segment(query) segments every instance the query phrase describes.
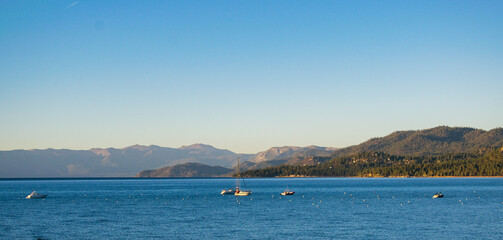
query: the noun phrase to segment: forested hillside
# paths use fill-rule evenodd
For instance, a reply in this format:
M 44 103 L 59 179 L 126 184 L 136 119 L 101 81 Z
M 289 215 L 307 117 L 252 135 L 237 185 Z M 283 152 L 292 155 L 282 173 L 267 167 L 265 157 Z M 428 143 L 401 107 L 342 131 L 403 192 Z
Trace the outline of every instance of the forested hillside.
M 471 128 L 467 128 L 441 126 L 430 129 L 409 131 L 398 131 L 384 137 L 376 138 L 371 139 L 361 144 L 341 149 L 335 152 L 336 156 L 341 156 L 353 153 L 366 152 L 383 152 L 395 155 L 422 156 L 427 155 L 438 155 L 448 153 L 458 153 L 471 152 L 480 148 L 491 147 L 498 147 L 503 146 L 503 128 L 496 128 L 489 131 Z
M 243 172 L 243 176 L 252 177 L 276 177 L 281 176 L 330 177 L 400 177 L 455 176 L 503 176 L 503 148 L 489 148 L 470 153 L 453 153 L 434 156 L 407 156 L 393 155 L 381 152 L 365 152 L 339 157 L 333 157 L 330 159 L 325 159 L 327 162 L 316 165 L 308 166 L 292 166 L 284 165 L 257 170 L 252 170 Z

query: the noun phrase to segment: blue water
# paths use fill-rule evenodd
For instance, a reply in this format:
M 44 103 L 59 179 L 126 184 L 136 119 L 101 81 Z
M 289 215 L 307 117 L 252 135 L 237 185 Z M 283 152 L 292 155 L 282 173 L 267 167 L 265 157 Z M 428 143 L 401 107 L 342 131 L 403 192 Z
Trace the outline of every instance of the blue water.
M 168 239 L 275 239 L 279 238 L 294 239 L 417 239 L 436 238 L 459 239 L 503 239 L 503 178 L 452 178 L 370 179 L 348 178 L 266 178 L 246 180 L 247 185 L 253 194 L 246 197 L 224 196 L 219 194 L 221 190 L 234 185 L 234 179 L 130 179 L 108 180 L 0 180 L 0 239 Z M 24 199 L 33 190 L 49 195 L 46 199 Z M 294 196 L 279 196 L 287 186 L 296 192 Z M 440 199 L 432 199 L 432 195 L 439 190 L 446 196 Z

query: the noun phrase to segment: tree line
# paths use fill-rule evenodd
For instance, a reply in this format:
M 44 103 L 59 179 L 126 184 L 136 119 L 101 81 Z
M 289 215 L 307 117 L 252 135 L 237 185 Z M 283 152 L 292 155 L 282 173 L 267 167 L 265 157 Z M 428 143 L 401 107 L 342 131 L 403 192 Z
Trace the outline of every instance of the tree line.
M 480 149 L 479 151 L 471 153 L 453 153 L 434 156 L 405 156 L 393 155 L 382 152 L 364 152 L 338 157 L 320 157 L 320 163 L 315 165 L 300 165 L 296 166 L 282 165 L 256 170 L 249 170 L 242 173 L 243 177 L 270 177 L 293 176 L 318 177 L 429 177 L 452 176 L 503 176 L 503 148 L 499 149 L 492 148 L 490 149 Z

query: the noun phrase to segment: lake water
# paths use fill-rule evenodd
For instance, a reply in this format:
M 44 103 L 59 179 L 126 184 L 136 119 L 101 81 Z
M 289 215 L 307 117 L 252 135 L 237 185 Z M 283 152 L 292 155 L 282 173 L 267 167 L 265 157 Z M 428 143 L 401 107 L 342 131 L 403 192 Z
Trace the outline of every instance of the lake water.
M 246 180 L 247 186 L 254 193 L 246 197 L 236 197 L 232 195 L 220 195 L 220 190 L 234 186 L 235 179 L 141 179 L 47 180 L 0 180 L 0 239 L 7 239 L 224 239 L 407 239 L 445 238 L 450 239 L 503 239 L 503 178 L 421 178 L 397 179 L 323 178 L 260 178 Z M 24 199 L 33 190 L 49 195 L 46 199 Z M 296 193 L 291 196 L 279 196 L 287 186 Z M 445 194 L 444 198 L 432 199 L 432 195 L 439 191 Z

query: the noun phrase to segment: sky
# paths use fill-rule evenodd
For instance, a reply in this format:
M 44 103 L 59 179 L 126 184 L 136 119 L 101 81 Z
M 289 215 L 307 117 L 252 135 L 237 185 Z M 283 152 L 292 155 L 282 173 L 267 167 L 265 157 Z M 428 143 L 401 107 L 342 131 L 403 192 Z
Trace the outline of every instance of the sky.
M 371 138 L 385 136 L 395 131 L 425 129 L 443 125 L 455 127 L 470 127 L 487 130 L 503 126 L 503 1 L 236 1 L 72 1 L 0 0 L 0 150 L 53 148 L 82 149 L 115 147 L 120 148 L 135 144 L 171 147 L 201 143 L 239 153 L 255 153 L 276 146 L 307 146 L 344 147 L 361 143 Z

